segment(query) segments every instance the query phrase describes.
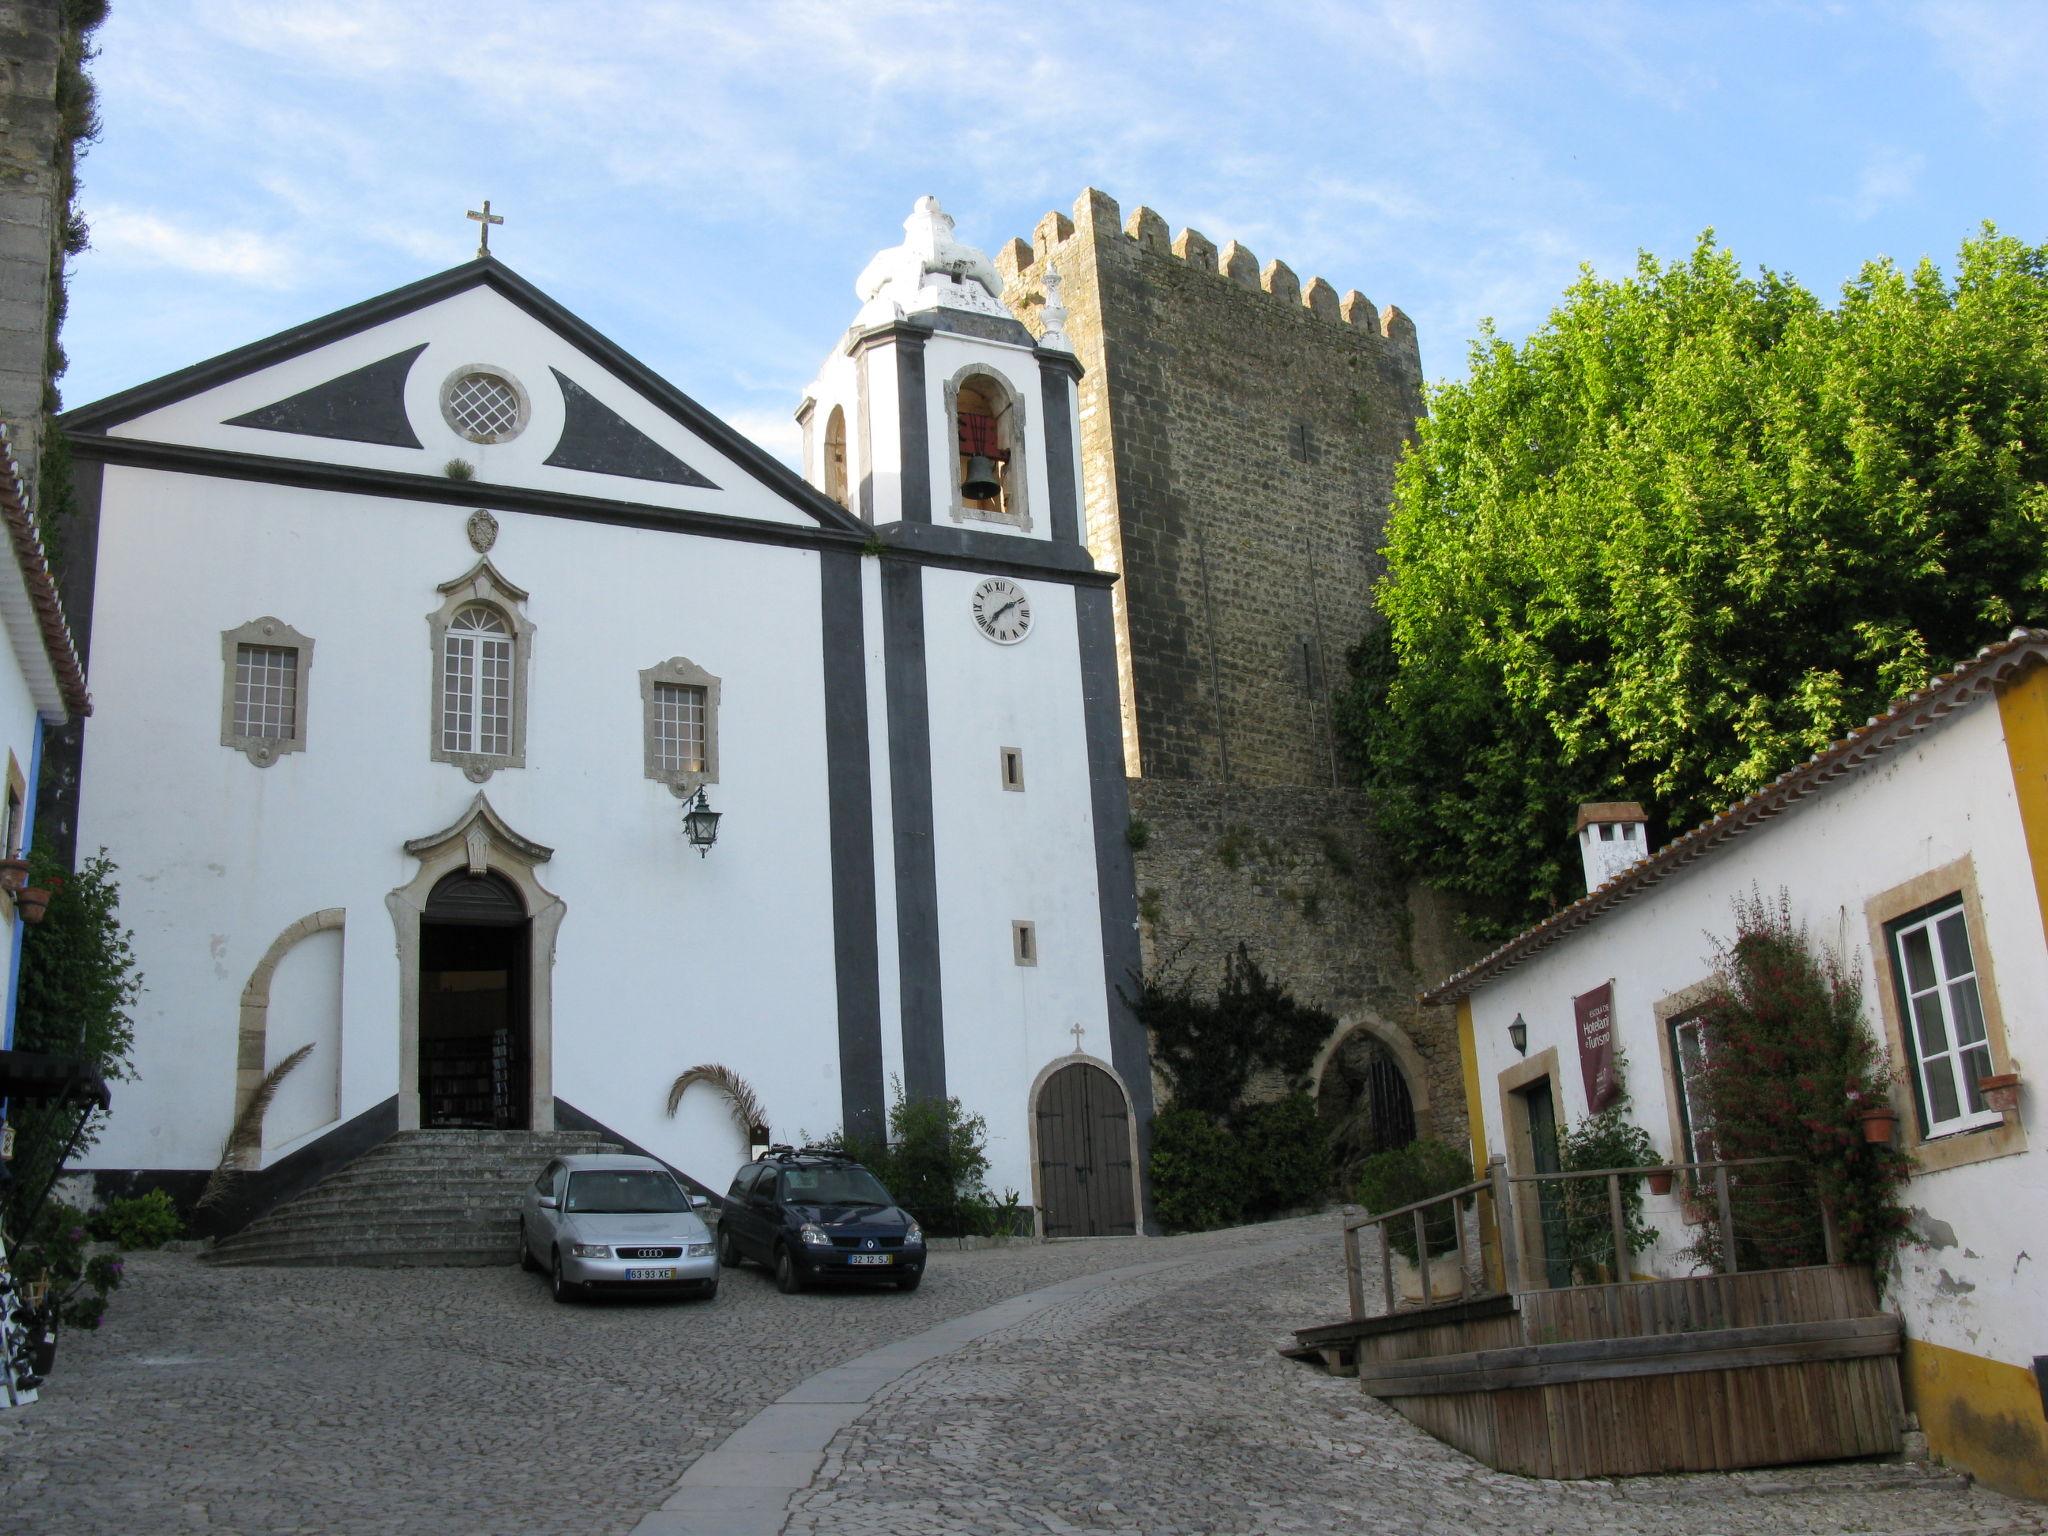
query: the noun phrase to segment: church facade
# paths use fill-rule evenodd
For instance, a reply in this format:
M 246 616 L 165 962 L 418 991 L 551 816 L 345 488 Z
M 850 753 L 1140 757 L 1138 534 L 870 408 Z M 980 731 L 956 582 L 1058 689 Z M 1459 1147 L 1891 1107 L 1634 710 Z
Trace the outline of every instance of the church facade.
M 135 1071 L 90 1162 L 105 1181 L 196 1185 L 216 1164 L 235 1118 L 288 1061 L 263 1118 L 261 1169 L 283 1191 L 407 1127 L 602 1128 L 721 1191 L 749 1142 L 708 1085 L 668 1107 L 669 1085 L 692 1065 L 718 1063 L 752 1085 L 775 1140 L 882 1131 L 894 1079 L 911 1098 L 951 1094 L 988 1121 L 992 1185 L 1017 1189 L 1054 1232 L 1134 1229 L 1151 1085 L 1143 1033 L 1121 999 L 1139 965 L 1110 591 L 1081 533 L 1076 360 L 1053 316 L 1036 337 L 1003 309 L 995 271 L 926 199 L 857 284 L 862 307 L 805 399 L 806 477 L 795 476 L 491 256 L 65 416 L 92 554 L 86 612 L 96 709 L 78 763 L 77 846 L 112 852 L 147 989 L 136 1023 Z

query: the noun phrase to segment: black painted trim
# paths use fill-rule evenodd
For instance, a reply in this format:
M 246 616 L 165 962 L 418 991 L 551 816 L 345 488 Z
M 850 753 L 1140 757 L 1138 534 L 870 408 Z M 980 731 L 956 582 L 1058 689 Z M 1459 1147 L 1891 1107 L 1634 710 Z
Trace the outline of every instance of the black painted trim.
M 875 531 L 856 521 L 849 530 L 814 528 L 546 490 L 304 460 L 279 458 L 125 438 L 85 436 L 69 438 L 75 458 L 97 470 L 100 463 L 333 492 L 473 507 L 481 505 L 544 516 L 818 550 L 861 548 L 876 535 L 900 550 L 902 558 L 942 567 L 1004 573 L 1077 585 L 1112 586 L 1116 573 L 1095 571 L 1083 551 L 1078 557 L 1048 542 L 944 529 L 905 531 L 913 525 L 893 524 Z
M 422 448 L 405 409 L 404 391 L 412 366 L 428 344 L 424 342 L 225 421 L 224 425 L 353 442 L 414 449 Z
M 1037 353 L 1038 361 L 1042 372 L 1058 371 L 1078 384 L 1085 374 L 1086 370 L 1078 358 L 1072 354 L 1050 349 L 1040 348 Z
M 828 801 L 842 1126 L 846 1136 L 872 1142 L 881 1140 L 887 1132 L 880 989 L 873 803 L 861 561 L 856 555 L 834 552 L 822 556 L 820 566 Z
M 193 1236 L 220 1237 L 237 1232 L 259 1217 L 304 1192 L 390 1138 L 398 1129 L 397 1099 L 395 1094 L 271 1165 L 239 1175 L 221 1200 L 202 1210 L 189 1209 L 211 1174 L 206 1170 L 95 1170 L 94 1179 L 96 1193 L 138 1193 L 151 1187 L 163 1187 L 187 1209 Z
M 1124 759 L 1111 594 L 1105 590 L 1076 591 L 1076 614 L 1097 875 L 1101 942 L 1104 959 L 1111 1060 L 1130 1093 L 1137 1132 L 1145 1230 L 1159 1230 L 1148 1176 L 1153 1101 L 1148 1037 L 1131 1004 L 1143 979 L 1134 863 L 1127 835 L 1130 817 Z
M 75 459 L 72 468 L 72 511 L 60 524 L 59 592 L 80 663 L 89 679 L 104 466 L 88 459 Z M 65 869 L 75 869 L 87 717 L 75 715 L 46 733 L 36 796 L 35 843 L 50 852 Z
M 922 570 L 914 565 L 884 561 L 881 574 L 900 987 L 905 1094 L 912 1101 L 946 1096 L 945 1050 L 938 914 Z
M 898 413 L 902 464 L 900 477 L 901 515 L 906 524 L 928 524 L 933 521 L 930 467 L 930 445 L 926 397 L 925 335 L 911 330 L 901 336 L 895 349 Z
M 875 513 L 875 486 L 873 468 L 873 438 L 870 399 L 870 373 L 867 355 L 863 352 L 856 354 L 857 408 L 861 474 L 858 490 L 858 514 L 865 525 L 873 525 Z
M 669 1169 L 688 1190 L 707 1196 L 714 1207 L 722 1209 L 725 1203 L 723 1190 L 714 1188 L 590 1115 L 557 1096 L 554 1101 L 556 1130 L 596 1134 L 625 1152 L 653 1159 Z
M 564 424 L 560 438 L 544 465 L 701 489 L 719 490 L 715 483 L 638 428 L 558 368 L 548 369 L 557 381 L 564 403 Z
M 1049 359 L 1041 358 L 1041 397 L 1048 468 L 1048 493 L 1051 537 L 1055 544 L 1078 545 L 1081 541 L 1078 493 L 1076 482 L 1074 433 L 1076 424 L 1070 400 L 1068 377 L 1064 370 L 1047 366 Z
M 826 528 L 857 532 L 858 525 L 848 512 L 619 346 L 496 259 L 486 256 L 60 415 L 56 421 L 71 436 L 97 432 L 477 287 L 489 287 L 590 357 Z

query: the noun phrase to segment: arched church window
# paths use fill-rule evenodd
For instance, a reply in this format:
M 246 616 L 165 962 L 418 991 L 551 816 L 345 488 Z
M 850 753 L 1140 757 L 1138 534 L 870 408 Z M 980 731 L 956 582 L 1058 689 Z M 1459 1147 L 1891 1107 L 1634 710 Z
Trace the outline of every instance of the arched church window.
M 983 369 L 966 371 L 947 386 L 947 395 L 955 448 L 953 478 L 955 518 L 1002 522 L 1028 529 L 1024 492 L 1024 454 L 1023 411 L 1020 397 L 995 373 Z
M 470 606 L 456 613 L 444 638 L 442 732 L 445 752 L 509 756 L 513 707 L 513 639 L 503 616 L 483 606 Z
M 843 407 L 835 406 L 828 419 L 824 443 L 823 471 L 825 492 L 836 502 L 850 510 L 845 412 Z
M 504 580 L 486 558 L 464 576 L 439 588 L 446 598 L 441 608 L 428 616 L 434 647 L 434 709 L 431 756 L 462 767 L 472 780 L 480 783 L 499 767 L 524 767 L 526 687 L 533 627 L 522 612 L 527 593 Z

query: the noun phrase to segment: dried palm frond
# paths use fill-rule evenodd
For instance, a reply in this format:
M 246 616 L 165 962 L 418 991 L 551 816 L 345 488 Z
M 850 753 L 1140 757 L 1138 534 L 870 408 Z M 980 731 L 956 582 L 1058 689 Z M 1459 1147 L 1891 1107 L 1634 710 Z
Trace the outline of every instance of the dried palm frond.
M 237 1177 L 246 1171 L 243 1165 L 245 1159 L 261 1149 L 263 1118 L 284 1080 L 315 1048 L 310 1041 L 287 1056 L 263 1078 L 234 1121 L 224 1145 L 220 1160 L 196 1203 L 196 1208 L 205 1208 L 225 1197 Z
M 716 1088 L 724 1095 L 733 1118 L 743 1135 L 750 1135 L 755 1126 L 766 1123 L 766 1116 L 752 1087 L 734 1071 L 720 1064 L 700 1064 L 689 1069 L 678 1077 L 671 1086 L 667 1102 L 667 1114 L 673 1118 L 684 1095 L 691 1086 L 701 1082 Z

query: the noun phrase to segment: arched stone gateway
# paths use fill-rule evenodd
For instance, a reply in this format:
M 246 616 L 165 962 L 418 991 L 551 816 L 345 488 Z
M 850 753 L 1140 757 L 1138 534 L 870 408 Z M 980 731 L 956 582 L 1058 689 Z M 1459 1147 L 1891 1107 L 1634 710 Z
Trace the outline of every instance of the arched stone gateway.
M 404 845 L 420 866 L 414 879 L 385 897 L 396 929 L 400 969 L 399 1127 L 406 1130 L 432 1125 L 524 1128 L 542 1132 L 554 1129 L 552 1073 L 552 973 L 555 939 L 567 906 L 538 882 L 536 868 L 550 859 L 553 851 L 511 830 L 479 791 L 460 820 L 440 832 Z
M 1127 1092 L 1109 1064 L 1074 1054 L 1042 1070 L 1032 1089 L 1032 1129 L 1034 1160 L 1034 1199 L 1040 1235 L 1046 1238 L 1137 1234 L 1136 1136 Z
M 1331 1131 L 1331 1150 L 1341 1186 L 1348 1186 L 1359 1163 L 1378 1152 L 1404 1145 L 1433 1131 L 1426 1072 L 1418 1052 L 1397 1027 L 1375 1019 L 1347 1020 L 1326 1045 L 1314 1070 L 1317 1115 Z

